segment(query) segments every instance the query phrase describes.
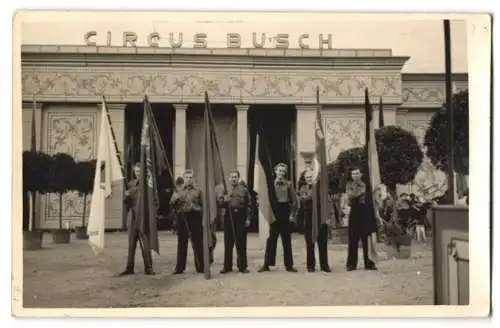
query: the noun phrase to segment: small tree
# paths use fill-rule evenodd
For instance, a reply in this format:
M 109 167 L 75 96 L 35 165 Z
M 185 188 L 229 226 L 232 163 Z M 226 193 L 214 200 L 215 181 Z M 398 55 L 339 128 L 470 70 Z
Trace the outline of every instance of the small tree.
M 77 163 L 75 165 L 74 190 L 78 191 L 80 197 L 83 197 L 82 227 L 85 227 L 85 223 L 87 204 L 87 196 L 92 193 L 93 189 L 94 180 L 96 167 L 96 160 L 89 161 L 85 161 Z
M 468 99 L 469 97 L 468 90 L 464 90 L 453 95 L 453 127 L 454 149 L 454 170 L 461 174 L 468 174 L 469 168 L 469 108 Z M 448 141 L 448 116 L 445 105 L 442 110 L 435 113 L 431 119 L 429 127 L 425 133 L 424 144 L 427 149 L 427 155 L 430 159 L 433 165 L 438 169 L 447 172 L 449 165 L 449 159 L 450 149 Z
M 50 193 L 58 194 L 59 198 L 59 228 L 63 230 L 62 214 L 63 210 L 62 203 L 62 198 L 65 193 L 71 190 L 74 190 L 75 182 L 75 162 L 71 156 L 63 153 L 58 153 L 53 155 L 49 171 L 50 183 Z
M 31 200 L 35 198 L 34 197 L 37 192 L 43 194 L 49 192 L 50 188 L 50 177 L 47 173 L 50 167 L 52 158 L 51 156 L 42 152 L 34 151 L 23 151 L 23 190 L 30 193 Z M 29 229 L 33 227 L 33 222 L 35 215 L 34 206 L 29 214 L 30 220 Z
M 386 126 L 375 131 L 379 161 L 381 178 L 382 182 L 387 186 L 390 192 L 394 195 L 396 191 L 396 184 L 405 184 L 413 180 L 423 160 L 423 154 L 414 134 L 396 126 Z M 342 192 L 349 177 L 349 172 L 352 167 L 360 167 L 364 172 L 368 172 L 368 164 L 366 154 L 366 147 L 356 147 L 351 149 L 341 152 L 336 160 L 328 166 L 330 179 L 330 188 L 333 193 Z

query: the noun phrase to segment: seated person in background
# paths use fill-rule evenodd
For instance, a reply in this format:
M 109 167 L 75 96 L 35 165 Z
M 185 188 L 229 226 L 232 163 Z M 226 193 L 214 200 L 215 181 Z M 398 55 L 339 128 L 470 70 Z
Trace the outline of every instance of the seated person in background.
M 428 205 L 421 197 L 417 197 L 414 204 L 412 206 L 412 217 L 416 223 L 416 237 L 417 241 L 426 241 L 425 224 L 428 209 Z
M 395 208 L 396 214 L 396 221 L 401 228 L 406 232 L 407 229 L 411 218 L 412 211 L 410 197 L 407 193 L 401 193 L 395 205 L 396 209 Z

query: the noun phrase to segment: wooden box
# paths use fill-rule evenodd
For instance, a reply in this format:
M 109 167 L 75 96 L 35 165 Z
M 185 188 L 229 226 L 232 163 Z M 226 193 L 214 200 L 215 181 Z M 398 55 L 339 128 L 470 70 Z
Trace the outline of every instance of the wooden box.
M 444 205 L 432 208 L 433 251 L 434 305 L 469 305 L 469 222 L 468 207 Z

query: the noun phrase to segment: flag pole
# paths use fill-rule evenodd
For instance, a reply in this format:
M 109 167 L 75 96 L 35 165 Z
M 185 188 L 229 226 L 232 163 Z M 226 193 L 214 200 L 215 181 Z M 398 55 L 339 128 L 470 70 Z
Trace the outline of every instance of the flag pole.
M 37 103 L 36 98 L 36 94 L 34 94 L 33 97 L 32 115 L 31 130 L 31 151 L 36 153 L 36 109 Z M 29 193 L 29 214 L 28 231 L 32 232 L 34 227 L 35 211 L 35 201 L 36 193 L 37 192 L 33 191 Z
M 447 132 L 448 136 L 449 154 L 449 164 L 447 169 L 448 183 L 448 194 L 446 200 L 448 204 L 455 204 L 455 183 L 454 162 L 454 137 L 453 139 L 454 127 L 453 120 L 454 116 L 452 74 L 451 41 L 450 20 L 444 20 L 443 24 L 444 30 L 445 60 L 445 78 L 446 110 L 448 118 L 448 130 Z
M 105 106 L 104 106 L 103 110 L 105 110 L 108 121 L 110 128 L 111 133 L 113 142 L 115 148 L 118 161 L 119 162 L 121 171 L 123 176 L 125 177 L 125 174 L 122 161 L 120 156 L 121 154 L 118 148 L 115 133 L 113 128 L 109 111 L 107 109 L 107 105 L 106 101 L 105 96 L 102 96 L 102 99 Z
M 211 108 L 207 92 L 205 92 L 205 100 L 207 108 L 208 116 L 209 121 L 215 129 L 215 123 L 213 117 L 212 118 Z M 221 156 L 220 149 L 217 136 L 214 130 L 211 130 L 212 134 L 213 141 L 216 149 L 220 159 Z M 224 192 L 227 193 L 228 191 L 227 184 L 225 178 L 224 170 L 221 163 L 220 167 L 220 171 Z M 236 234 L 234 222 L 232 215 L 232 213 L 230 209 L 228 209 L 228 212 L 232 230 L 233 237 L 236 238 Z M 238 246 L 235 247 L 238 249 Z
M 384 115 L 383 104 L 382 97 L 380 97 L 379 106 L 379 128 L 385 127 L 384 126 L 385 124 L 384 119 Z
M 212 146 L 207 143 L 210 139 L 208 105 L 207 101 L 208 97 L 207 93 L 205 91 L 205 99 L 204 122 L 204 129 L 205 137 L 203 150 L 205 162 L 204 165 L 205 170 L 203 180 L 204 178 L 204 190 L 203 209 L 202 214 L 203 236 L 203 246 L 204 278 L 207 280 L 211 279 L 210 260 L 209 240 L 210 236 L 210 204 L 207 204 L 208 196 L 204 193 L 208 192 L 209 179 L 208 174 L 208 163 L 206 162 L 208 159 L 208 146 Z

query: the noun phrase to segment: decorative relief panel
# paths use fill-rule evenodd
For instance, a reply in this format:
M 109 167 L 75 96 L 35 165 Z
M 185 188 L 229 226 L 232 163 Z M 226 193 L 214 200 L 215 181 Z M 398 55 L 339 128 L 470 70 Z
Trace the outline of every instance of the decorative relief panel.
M 443 86 L 429 87 L 403 87 L 403 95 L 402 99 L 403 103 L 436 103 L 441 104 L 444 100 L 444 84 Z
M 96 155 L 98 126 L 98 117 L 97 108 L 93 111 L 88 108 L 76 108 L 70 111 L 66 109 L 56 108 L 52 108 L 46 111 L 44 119 L 45 125 L 45 151 L 50 154 L 61 153 L 65 153 L 71 156 L 77 161 L 82 161 L 94 159 Z M 72 221 L 76 224 L 81 221 L 83 213 L 83 197 L 80 197 L 77 192 L 69 192 L 63 195 L 63 221 Z M 59 216 L 59 197 L 55 194 L 45 195 L 43 202 L 43 218 L 42 222 L 46 221 L 46 226 L 41 228 L 57 228 Z M 90 209 L 90 203 L 91 197 L 87 197 L 87 204 L 86 215 L 88 216 Z
M 424 155 L 422 163 L 410 187 L 411 192 L 422 195 L 427 198 L 433 198 L 441 196 L 447 191 L 447 179 L 445 173 L 435 168 L 426 154 L 426 149 L 423 144 L 425 136 L 425 134 L 430 122 L 430 118 L 432 114 L 426 113 L 419 113 L 420 116 L 428 118 L 427 119 L 409 120 L 407 122 L 407 129 L 415 134 L 418 142 L 422 148 Z
M 357 115 L 344 113 L 344 115 L 340 114 L 331 114 L 325 113 L 323 116 L 326 138 L 327 156 L 327 163 L 333 162 L 342 151 L 355 147 L 359 147 L 364 145 L 364 134 L 365 124 L 363 114 Z
M 389 102 L 401 102 L 401 74 L 360 72 L 352 72 L 341 74 L 330 71 L 305 71 L 297 70 L 293 72 L 282 70 L 256 70 L 243 69 L 239 70 L 193 69 L 176 68 L 174 69 L 136 70 L 117 69 L 113 71 L 108 68 L 89 68 L 74 70 L 54 67 L 42 69 L 26 70 L 22 72 L 22 85 L 24 97 L 31 97 L 34 93 L 42 100 L 56 100 L 70 98 L 77 100 L 86 100 L 105 95 L 112 101 L 129 99 L 134 101 L 146 94 L 154 101 L 162 101 L 175 102 L 180 100 L 199 102 L 203 100 L 203 92 L 208 91 L 210 96 L 220 102 L 254 102 L 277 101 L 289 103 L 315 102 L 316 87 L 320 88 L 320 96 L 323 102 L 352 102 L 355 97 L 361 104 L 364 100 L 364 89 L 368 87 L 373 97 L 382 97 Z

